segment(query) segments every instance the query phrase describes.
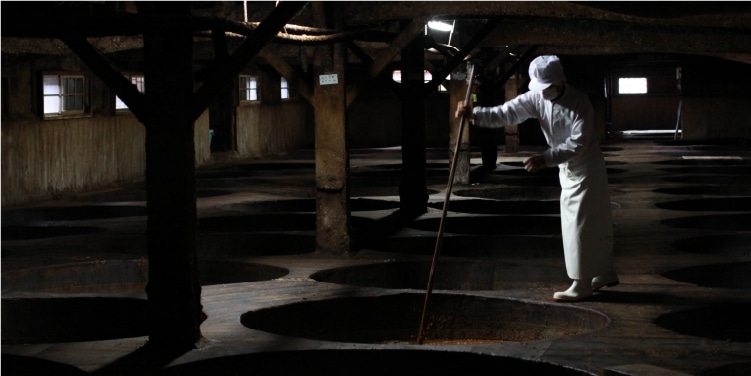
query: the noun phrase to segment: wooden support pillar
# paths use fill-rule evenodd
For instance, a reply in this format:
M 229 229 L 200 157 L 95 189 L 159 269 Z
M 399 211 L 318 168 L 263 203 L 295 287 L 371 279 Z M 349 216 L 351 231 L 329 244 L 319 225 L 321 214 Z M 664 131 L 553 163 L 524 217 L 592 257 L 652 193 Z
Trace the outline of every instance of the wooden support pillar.
M 226 87 L 220 90 L 214 100 L 209 104 L 209 126 L 213 136 L 210 147 L 212 152 L 222 152 L 231 151 L 236 149 L 236 139 L 235 135 L 236 121 L 236 117 L 235 113 L 237 104 L 237 83 L 233 80 L 234 85 L 226 85 Z M 212 37 L 216 58 L 215 63 L 226 65 L 229 59 L 229 54 L 226 37 L 223 30 L 213 30 Z
M 464 101 L 467 93 L 469 76 L 466 79 L 460 80 L 451 79 L 450 84 L 450 102 L 451 104 L 449 114 L 450 118 L 449 123 L 449 153 L 448 158 L 451 162 L 458 141 L 459 143 L 459 154 L 456 160 L 456 164 L 453 184 L 469 184 L 470 178 L 470 125 L 466 120 L 462 135 L 458 134 L 460 126 L 461 118 L 455 118 L 456 103 Z M 468 75 L 465 64 L 464 69 L 464 76 Z
M 195 238 L 197 221 L 193 121 L 190 110 L 193 91 L 193 38 L 188 23 L 164 22 L 161 28 L 144 33 L 145 72 L 147 115 L 143 118 L 146 129 L 146 180 L 148 219 L 146 232 L 149 262 L 149 278 L 147 286 L 150 342 L 162 348 L 190 348 L 201 337 L 200 326 L 202 320 L 201 287 L 199 282 Z M 188 11 L 186 7 L 177 6 L 169 7 L 169 11 Z
M 235 114 L 237 102 L 237 94 L 235 86 L 228 86 L 219 93 L 216 98 L 209 106 L 209 121 L 210 129 L 213 130 L 213 139 L 211 142 L 211 152 L 224 152 L 236 150 L 236 138 L 235 134 L 236 124 L 236 118 Z M 209 135 L 204 136 L 209 137 Z
M 499 141 L 499 130 L 494 128 L 477 128 L 473 131 L 476 132 L 475 137 L 479 137 L 479 141 L 483 171 L 491 171 L 497 168 L 498 151 Z M 498 98 L 498 89 L 493 80 L 495 75 L 485 74 L 485 83 L 481 82 L 477 90 L 478 102 L 475 103 L 476 106 L 494 106 L 503 102 L 503 97 Z
M 505 127 L 504 126 L 505 140 L 505 151 L 508 153 L 514 153 L 518 151 L 519 141 L 518 125 L 510 125 Z M 515 73 L 506 81 L 505 88 L 505 100 L 507 101 L 515 98 L 518 94 L 519 76 Z
M 402 212 L 408 215 L 417 215 L 427 212 L 428 196 L 426 178 L 426 134 L 424 88 L 424 52 L 420 37 L 416 38 L 402 50 L 402 89 L 401 93 L 402 109 L 402 173 L 399 190 L 401 208 Z
M 345 78 L 344 74 L 345 58 L 345 51 L 343 43 L 337 43 L 332 46 L 319 46 L 316 56 L 313 103 L 315 110 L 315 150 L 316 174 L 316 252 L 339 255 L 343 255 L 349 252 L 351 248 L 349 194 L 348 178 L 349 170 L 349 156 L 347 144 Z M 318 2 L 312 4 L 319 19 L 323 19 L 324 3 Z

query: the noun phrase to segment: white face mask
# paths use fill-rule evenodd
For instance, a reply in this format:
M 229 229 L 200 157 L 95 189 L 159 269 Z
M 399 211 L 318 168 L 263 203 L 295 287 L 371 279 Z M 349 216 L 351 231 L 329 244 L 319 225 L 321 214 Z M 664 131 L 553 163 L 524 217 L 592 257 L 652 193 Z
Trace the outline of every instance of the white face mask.
M 543 90 L 542 91 L 541 93 L 544 99 L 548 100 L 552 100 L 556 98 L 559 94 L 560 92 L 558 86 L 553 85 Z

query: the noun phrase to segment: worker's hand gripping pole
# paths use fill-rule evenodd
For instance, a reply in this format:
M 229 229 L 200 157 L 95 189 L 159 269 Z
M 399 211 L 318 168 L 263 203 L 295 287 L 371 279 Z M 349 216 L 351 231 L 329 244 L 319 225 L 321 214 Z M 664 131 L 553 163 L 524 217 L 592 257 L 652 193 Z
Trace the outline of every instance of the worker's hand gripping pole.
M 444 229 L 444 224 L 453 184 L 457 161 L 458 157 L 467 114 L 461 117 L 454 151 L 451 160 L 449 176 L 441 218 L 435 247 L 429 274 L 424 303 L 417 340 L 417 344 L 423 344 L 424 340 L 423 333 L 425 319 L 430 295 L 432 291 L 434 273 L 439 253 L 441 248 Z M 475 67 L 472 62 L 468 62 L 468 84 L 464 102 L 465 109 L 469 109 L 474 78 L 474 73 Z

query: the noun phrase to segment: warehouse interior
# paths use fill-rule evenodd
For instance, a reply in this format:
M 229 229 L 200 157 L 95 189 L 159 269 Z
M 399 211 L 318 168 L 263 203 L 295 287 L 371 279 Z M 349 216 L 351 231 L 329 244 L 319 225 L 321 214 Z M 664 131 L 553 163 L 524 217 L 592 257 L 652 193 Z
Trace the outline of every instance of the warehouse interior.
M 12 374 L 105 375 L 213 373 L 218 374 L 436 374 L 477 373 L 575 375 L 747 375 L 751 370 L 751 246 L 751 141 L 751 5 L 745 2 L 507 2 L 498 1 L 210 2 L 2 2 L 2 42 L 2 371 Z M 559 55 L 569 84 L 587 93 L 593 106 L 610 189 L 618 283 L 577 304 L 556 302 L 551 297 L 570 283 L 564 265 L 560 228 L 558 167 L 528 174 L 521 161 L 548 148 L 536 120 L 494 130 L 473 128 L 453 116 L 457 102 L 471 100 L 482 106 L 497 105 L 527 91 L 529 61 L 540 55 Z

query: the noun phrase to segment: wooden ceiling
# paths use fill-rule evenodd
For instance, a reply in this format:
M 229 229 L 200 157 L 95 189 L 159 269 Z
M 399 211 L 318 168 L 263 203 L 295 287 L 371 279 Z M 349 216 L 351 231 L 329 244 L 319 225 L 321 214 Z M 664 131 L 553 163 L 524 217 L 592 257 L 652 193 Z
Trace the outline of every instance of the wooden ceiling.
M 473 41 L 473 50 L 507 48 L 511 50 L 537 46 L 539 53 L 552 53 L 564 55 L 604 55 L 646 53 L 685 54 L 712 56 L 751 64 L 751 2 L 649 2 L 427 1 L 339 1 L 324 2 L 326 25 L 321 25 L 322 15 L 315 15 L 309 3 L 273 41 L 285 55 L 294 58 L 301 46 L 343 41 L 354 43 L 363 53 L 375 55 L 401 33 L 407 23 L 442 20 L 455 24 L 455 29 L 450 33 L 429 31 L 427 38 L 450 53 Z M 65 46 L 56 39 L 72 33 L 89 37 L 90 42 L 104 53 L 139 48 L 139 34 L 163 20 L 143 14 L 143 2 L 100 1 L 96 2 L 2 2 L 2 51 L 7 54 L 38 53 L 66 53 Z M 192 23 L 197 36 L 219 28 L 239 37 L 252 35 L 253 28 L 273 10 L 276 2 L 220 2 L 200 1 L 184 3 L 191 8 L 193 16 L 183 21 Z M 472 40 L 490 19 L 494 22 L 492 29 L 476 42 Z

